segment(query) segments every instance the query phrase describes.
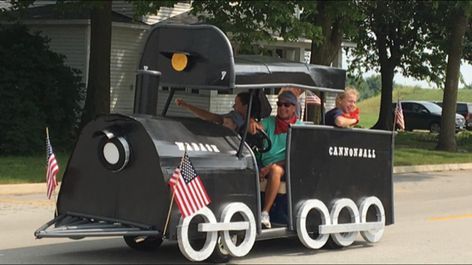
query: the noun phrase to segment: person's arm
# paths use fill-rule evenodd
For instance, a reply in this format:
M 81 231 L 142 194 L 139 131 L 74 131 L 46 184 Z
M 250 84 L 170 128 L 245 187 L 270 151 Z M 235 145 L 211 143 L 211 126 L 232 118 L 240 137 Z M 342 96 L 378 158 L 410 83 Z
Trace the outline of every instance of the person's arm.
M 177 106 L 182 107 L 188 110 L 201 119 L 219 124 L 223 124 L 223 118 L 221 115 L 210 112 L 206 110 L 193 105 L 186 102 L 182 99 L 178 98 L 175 102 Z
M 335 122 L 338 127 L 345 127 L 345 128 L 349 127 L 358 123 L 358 120 L 353 118 L 347 118 L 342 115 L 340 115 L 335 118 Z

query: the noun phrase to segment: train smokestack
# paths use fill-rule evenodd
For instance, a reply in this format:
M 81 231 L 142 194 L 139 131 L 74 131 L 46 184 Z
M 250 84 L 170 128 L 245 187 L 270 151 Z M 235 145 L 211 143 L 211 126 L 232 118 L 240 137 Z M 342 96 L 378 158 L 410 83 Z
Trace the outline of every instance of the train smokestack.
M 161 72 L 157 71 L 149 70 L 147 66 L 144 66 L 144 69 L 137 71 L 136 78 L 136 86 L 134 104 L 134 114 L 145 114 L 156 115 L 157 111 L 157 105 L 158 89 L 160 80 Z

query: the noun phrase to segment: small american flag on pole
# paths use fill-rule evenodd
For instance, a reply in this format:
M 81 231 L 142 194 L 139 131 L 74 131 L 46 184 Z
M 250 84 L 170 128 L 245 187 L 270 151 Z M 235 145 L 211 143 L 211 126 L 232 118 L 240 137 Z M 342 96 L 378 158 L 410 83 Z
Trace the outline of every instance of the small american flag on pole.
M 48 199 L 50 199 L 57 185 L 57 181 L 56 176 L 59 170 L 59 167 L 53 151 L 52 147 L 50 143 L 48 131 L 47 132 L 46 142 L 47 150 L 47 170 L 46 175 L 47 191 L 47 195 Z
M 398 99 L 397 105 L 396 103 L 395 114 L 395 124 L 397 124 L 400 129 L 403 130 L 405 129 L 404 117 L 402 109 L 401 103 Z
M 176 202 L 181 213 L 184 218 L 193 214 L 210 203 L 211 201 L 198 174 L 196 172 L 190 160 L 186 151 L 185 152 L 180 167 L 177 167 L 169 181 L 169 184 L 176 200 Z

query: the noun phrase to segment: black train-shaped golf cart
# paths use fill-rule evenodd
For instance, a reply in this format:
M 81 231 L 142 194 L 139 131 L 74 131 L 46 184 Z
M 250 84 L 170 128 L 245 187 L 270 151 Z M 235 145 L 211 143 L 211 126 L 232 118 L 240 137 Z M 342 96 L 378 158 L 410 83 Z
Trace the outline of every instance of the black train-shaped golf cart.
M 260 222 L 262 186 L 259 182 L 257 161 L 247 133 L 238 134 L 224 127 L 194 118 L 167 117 L 167 112 L 176 88 L 191 88 L 224 91 L 249 90 L 253 102 L 247 111 L 257 118 L 266 117 L 268 112 L 260 106 L 261 89 L 291 86 L 320 91 L 322 100 L 326 92 L 342 92 L 345 85 L 345 71 L 341 69 L 279 60 L 257 56 L 244 56 L 234 58 L 229 40 L 218 28 L 208 25 L 162 25 L 154 28 L 150 34 L 143 52 L 138 75 L 134 111 L 132 115 L 114 114 L 99 116 L 84 127 L 77 142 L 65 171 L 57 203 L 57 216 L 34 233 L 37 238 L 52 237 L 64 237 L 75 238 L 109 236 L 123 236 L 129 246 L 138 249 L 156 249 L 163 240 L 176 240 L 183 255 L 193 261 L 226 259 L 232 256 L 240 257 L 248 254 L 256 240 L 295 236 L 308 248 L 318 249 L 326 245 L 345 247 L 353 243 L 359 233 L 367 242 L 376 242 L 381 238 L 385 225 L 393 224 L 392 145 L 392 132 L 361 129 L 342 129 L 321 125 L 294 125 L 289 129 L 287 143 L 286 179 L 270 214 L 274 227 L 262 230 Z M 170 207 L 171 193 L 168 182 L 185 149 L 202 181 L 212 202 L 194 215 L 182 219 L 177 207 Z M 156 115 L 157 89 L 158 85 L 169 88 L 169 95 L 160 115 Z

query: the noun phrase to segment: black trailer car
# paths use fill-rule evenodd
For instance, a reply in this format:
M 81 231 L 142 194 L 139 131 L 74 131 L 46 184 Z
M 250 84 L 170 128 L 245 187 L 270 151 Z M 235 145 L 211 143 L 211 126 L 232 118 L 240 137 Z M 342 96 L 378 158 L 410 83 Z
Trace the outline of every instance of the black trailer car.
M 262 229 L 260 224 L 261 202 L 263 187 L 259 182 L 257 161 L 247 133 L 238 134 L 225 127 L 194 118 L 170 117 L 166 115 L 176 87 L 224 91 L 241 90 L 251 91 L 251 100 L 257 103 L 263 88 L 277 88 L 292 86 L 320 92 L 322 100 L 326 92 L 342 92 L 345 85 L 345 71 L 341 69 L 279 60 L 257 56 L 234 57 L 231 45 L 224 33 L 214 26 L 204 25 L 162 25 L 152 30 L 145 46 L 139 66 L 134 111 L 133 115 L 115 114 L 99 116 L 84 127 L 76 144 L 64 174 L 58 198 L 55 218 L 35 231 L 36 238 L 63 237 L 77 239 L 85 237 L 122 236 L 129 246 L 136 249 L 156 249 L 164 240 L 176 240 L 183 255 L 191 261 L 214 260 L 245 256 L 257 240 L 296 236 L 309 249 L 319 249 L 325 245 L 345 247 L 353 243 L 359 233 L 367 242 L 376 242 L 382 237 L 385 226 L 394 223 L 392 172 L 392 132 L 362 129 L 343 129 L 322 125 L 305 124 L 291 126 L 287 135 L 286 181 L 270 214 L 275 224 L 272 229 Z M 171 206 L 171 194 L 168 182 L 180 160 L 185 149 L 207 190 L 212 202 L 194 215 L 182 219 L 179 209 Z M 169 87 L 169 96 L 161 114 L 156 114 L 157 86 Z M 251 102 L 248 112 L 257 118 L 267 117 L 267 112 Z

